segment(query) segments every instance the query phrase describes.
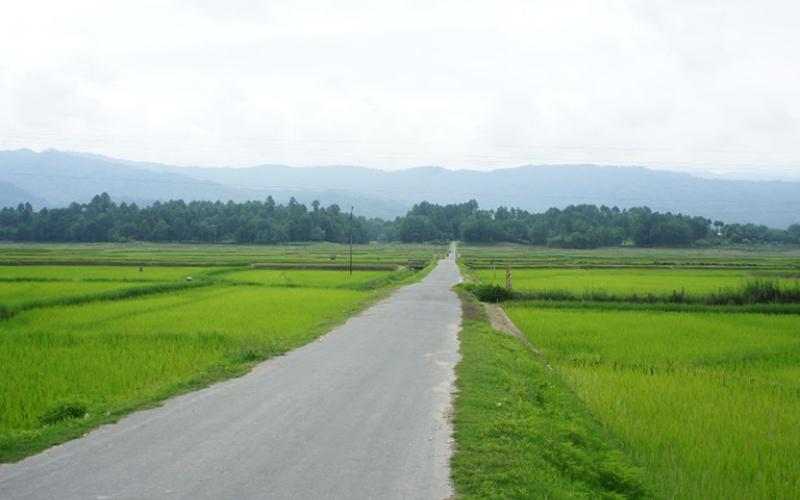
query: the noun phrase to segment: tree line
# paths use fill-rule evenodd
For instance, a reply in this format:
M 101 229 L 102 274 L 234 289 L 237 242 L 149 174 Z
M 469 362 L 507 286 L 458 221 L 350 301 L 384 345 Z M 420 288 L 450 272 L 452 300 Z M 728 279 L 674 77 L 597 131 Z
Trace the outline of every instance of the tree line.
M 30 204 L 19 205 L 16 209 L 6 208 L 0 211 L 0 240 L 55 242 L 117 242 L 140 241 L 165 242 L 215 242 L 273 244 L 294 241 L 320 241 L 345 242 L 350 240 L 350 214 L 342 211 L 338 205 L 323 207 L 317 202 L 312 203 L 310 209 L 293 198 L 285 205 L 278 204 L 270 197 L 263 201 L 252 201 L 243 203 L 195 201 L 188 203 L 181 201 L 157 202 L 142 208 L 133 203 L 115 203 L 106 192 L 94 197 L 91 202 L 83 204 L 74 202 L 68 207 L 35 211 Z M 354 217 L 352 228 L 353 242 L 364 243 L 371 240 L 367 229 L 372 222 L 363 217 Z
M 424 202 L 417 204 L 404 216 L 391 221 L 351 215 L 335 204 L 326 207 L 315 201 L 308 207 L 293 198 L 285 205 L 276 203 L 271 196 L 264 201 L 234 202 L 182 201 L 156 202 L 146 207 L 114 202 L 107 193 L 95 196 L 89 203 L 73 203 L 68 207 L 36 210 L 29 204 L 0 209 L 0 240 L 48 242 L 126 242 L 130 241 L 265 244 L 322 241 L 345 243 L 351 239 L 358 244 L 373 241 L 432 242 L 456 240 L 479 243 L 514 242 L 565 248 L 590 248 L 628 244 L 639 246 L 674 246 L 711 245 L 727 243 L 771 243 L 800 244 L 800 223 L 783 230 L 752 224 L 727 224 L 702 217 L 656 212 L 646 207 L 623 208 L 589 205 L 572 205 L 562 209 L 552 208 L 542 213 L 531 213 L 521 209 L 501 207 L 493 210 L 480 209 L 475 200 L 457 204 L 440 205 Z
M 420 241 L 458 239 L 473 242 L 514 242 L 563 248 L 592 248 L 627 244 L 644 247 L 667 246 L 678 247 L 700 245 L 718 245 L 726 243 L 757 243 L 800 244 L 800 224 L 793 224 L 786 231 L 753 224 L 728 224 L 703 217 L 656 212 L 647 207 L 624 209 L 586 204 L 569 206 L 563 209 L 552 208 L 542 213 L 532 213 L 520 209 L 501 207 L 495 210 L 480 210 L 476 201 L 472 200 L 466 203 L 441 206 L 425 202 L 415 205 L 405 218 L 398 219 L 398 239 L 402 241 Z

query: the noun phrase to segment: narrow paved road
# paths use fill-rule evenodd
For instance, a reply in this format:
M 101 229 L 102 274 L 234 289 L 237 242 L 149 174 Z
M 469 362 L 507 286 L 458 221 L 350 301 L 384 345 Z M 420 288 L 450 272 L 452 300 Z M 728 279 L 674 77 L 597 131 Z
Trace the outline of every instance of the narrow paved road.
M 167 401 L 161 408 L 138 412 L 114 424 L 15 464 L 0 465 L 0 499 L 126 499 L 157 498 L 274 499 L 445 498 L 450 495 L 449 466 L 451 431 L 448 419 L 461 316 L 460 305 L 450 287 L 461 279 L 455 262 L 449 258 L 442 261 L 422 282 L 407 286 L 319 340 L 258 366 L 247 376 Z

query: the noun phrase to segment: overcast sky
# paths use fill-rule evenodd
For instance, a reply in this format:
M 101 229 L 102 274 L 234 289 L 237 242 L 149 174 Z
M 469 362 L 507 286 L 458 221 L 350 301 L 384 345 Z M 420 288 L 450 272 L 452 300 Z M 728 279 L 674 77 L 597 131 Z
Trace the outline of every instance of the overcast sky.
M 0 23 L 0 149 L 24 147 L 83 150 L 132 159 L 211 166 L 240 166 L 268 163 L 298 165 L 353 164 L 392 169 L 423 165 L 478 169 L 525 164 L 579 162 L 643 165 L 689 171 L 711 171 L 731 176 L 800 177 L 800 2 L 759 0 L 418 1 L 403 2 L 206 0 L 58 1 L 4 1 Z

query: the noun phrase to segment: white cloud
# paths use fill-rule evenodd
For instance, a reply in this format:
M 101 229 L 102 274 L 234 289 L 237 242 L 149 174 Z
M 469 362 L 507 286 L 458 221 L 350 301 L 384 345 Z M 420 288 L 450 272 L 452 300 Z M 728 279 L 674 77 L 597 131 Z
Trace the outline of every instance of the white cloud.
M 70 2 L 33 1 L 8 4 L 0 21 L 0 108 L 13 111 L 0 115 L 0 148 L 19 147 L 79 149 L 136 159 L 206 165 L 292 164 L 299 165 L 343 163 L 395 168 L 434 163 L 453 168 L 488 168 L 528 163 L 586 162 L 636 164 L 747 175 L 800 177 L 800 59 L 800 34 L 793 24 L 800 13 L 800 4 L 790 1 L 637 0 L 328 2 L 318 1 L 164 1 L 117 2 L 78 0 Z

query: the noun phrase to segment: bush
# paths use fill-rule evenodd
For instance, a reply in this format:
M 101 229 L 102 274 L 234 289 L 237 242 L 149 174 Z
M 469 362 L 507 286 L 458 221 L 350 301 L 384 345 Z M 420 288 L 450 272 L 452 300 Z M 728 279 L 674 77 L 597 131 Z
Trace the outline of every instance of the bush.
M 481 302 L 489 302 L 496 303 L 512 299 L 512 292 L 498 285 L 480 285 L 470 287 L 469 291 L 478 298 Z
M 40 422 L 45 425 L 55 424 L 66 420 L 83 418 L 88 412 L 88 407 L 85 402 L 76 400 L 62 400 L 57 402 L 45 411 L 43 415 L 39 417 Z
M 781 286 L 779 282 L 755 280 L 745 284 L 738 289 L 722 289 L 717 293 L 712 295 L 708 302 L 715 304 L 740 304 L 787 303 L 800 303 L 800 286 L 791 287 L 787 286 Z

